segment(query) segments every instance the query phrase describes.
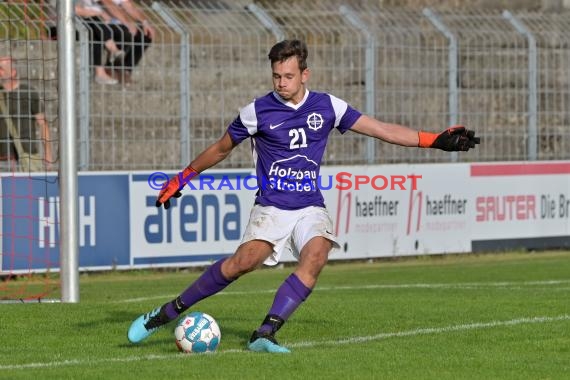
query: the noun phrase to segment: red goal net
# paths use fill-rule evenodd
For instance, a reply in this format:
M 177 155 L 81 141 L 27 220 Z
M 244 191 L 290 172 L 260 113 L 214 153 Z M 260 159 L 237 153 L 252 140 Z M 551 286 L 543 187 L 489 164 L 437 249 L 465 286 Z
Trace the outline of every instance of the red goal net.
M 57 43 L 49 36 L 53 30 L 55 10 L 45 1 L 9 1 L 0 3 L 0 211 L 1 215 L 0 236 L 0 301 L 19 301 L 59 299 L 59 238 L 58 199 L 57 154 Z

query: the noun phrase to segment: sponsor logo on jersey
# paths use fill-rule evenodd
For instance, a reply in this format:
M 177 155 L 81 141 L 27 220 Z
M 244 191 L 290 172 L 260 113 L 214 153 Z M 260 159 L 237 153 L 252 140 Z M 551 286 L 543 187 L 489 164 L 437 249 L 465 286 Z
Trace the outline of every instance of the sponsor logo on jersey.
M 274 162 L 269 169 L 268 187 L 279 190 L 298 191 L 316 191 L 317 187 L 316 181 L 318 174 L 318 164 L 314 161 L 303 155 L 296 155 L 287 159 Z

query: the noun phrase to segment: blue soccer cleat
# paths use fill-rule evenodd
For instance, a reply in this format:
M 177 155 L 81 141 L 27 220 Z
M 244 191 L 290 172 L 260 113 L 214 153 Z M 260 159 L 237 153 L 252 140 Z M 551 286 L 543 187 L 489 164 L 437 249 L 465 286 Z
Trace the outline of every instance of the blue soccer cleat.
M 247 348 L 251 351 L 257 352 L 280 353 L 290 353 L 291 351 L 285 347 L 279 345 L 273 336 L 268 333 L 264 334 L 254 331 L 252 336 L 248 344 Z
M 147 338 L 155 332 L 167 323 L 161 318 L 161 307 L 158 307 L 150 312 L 142 315 L 133 321 L 128 331 L 128 340 L 132 343 L 136 344 L 141 342 Z

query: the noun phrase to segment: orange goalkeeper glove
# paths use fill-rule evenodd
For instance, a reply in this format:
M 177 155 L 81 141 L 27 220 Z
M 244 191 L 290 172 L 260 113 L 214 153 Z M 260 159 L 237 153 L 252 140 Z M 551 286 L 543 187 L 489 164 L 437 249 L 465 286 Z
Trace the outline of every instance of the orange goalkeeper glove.
M 192 178 L 198 175 L 198 173 L 195 169 L 189 166 L 165 183 L 162 188 L 158 195 L 156 202 L 156 207 L 160 207 L 163 205 L 166 210 L 170 207 L 170 198 L 174 197 L 179 198 L 182 194 L 180 191 Z
M 447 151 L 467 151 L 472 148 L 474 148 L 476 144 L 480 144 L 480 138 L 475 136 L 475 132 L 467 129 L 463 126 L 457 125 L 458 126 L 453 126 L 438 134 L 420 131 L 418 132 L 419 140 L 418 147 L 429 148 L 435 148 Z

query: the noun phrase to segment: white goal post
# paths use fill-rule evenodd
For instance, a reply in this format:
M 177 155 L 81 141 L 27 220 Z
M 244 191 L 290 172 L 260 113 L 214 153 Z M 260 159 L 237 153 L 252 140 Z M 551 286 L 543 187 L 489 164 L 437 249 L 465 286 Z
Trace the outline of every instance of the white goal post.
M 73 0 L 61 0 L 57 2 L 58 52 L 58 89 L 59 95 L 60 159 L 59 177 L 60 181 L 60 277 L 61 285 L 61 301 L 71 303 L 79 302 L 78 241 L 78 192 L 76 138 L 75 79 L 75 59 L 74 48 L 75 40 L 74 9 Z

